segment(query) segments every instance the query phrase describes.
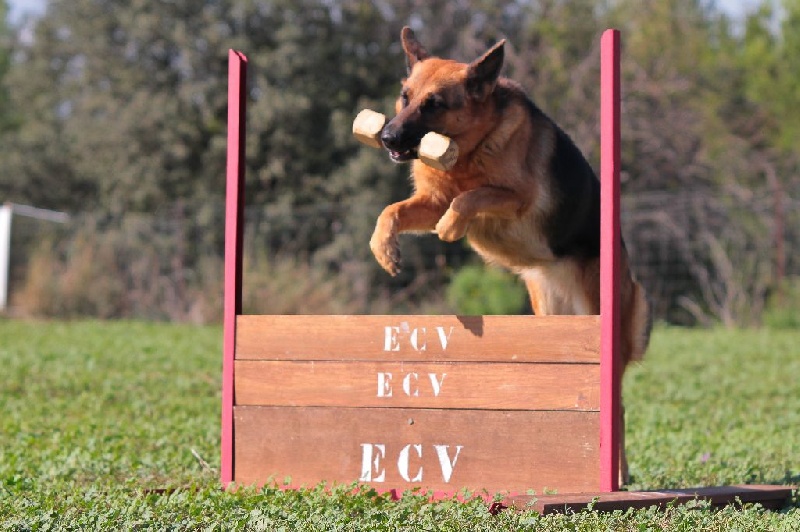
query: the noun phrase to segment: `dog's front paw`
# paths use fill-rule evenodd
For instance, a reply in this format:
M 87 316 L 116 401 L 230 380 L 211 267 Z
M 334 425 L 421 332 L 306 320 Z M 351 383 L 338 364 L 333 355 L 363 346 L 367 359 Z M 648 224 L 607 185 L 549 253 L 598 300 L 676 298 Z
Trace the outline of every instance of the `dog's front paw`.
M 465 236 L 469 223 L 464 217 L 459 215 L 450 207 L 436 224 L 435 231 L 442 241 L 453 242 L 458 240 Z
M 388 233 L 380 232 L 377 227 L 370 240 L 370 247 L 377 261 L 390 275 L 395 276 L 400 272 L 400 263 L 401 259 L 397 236 L 395 233 Z

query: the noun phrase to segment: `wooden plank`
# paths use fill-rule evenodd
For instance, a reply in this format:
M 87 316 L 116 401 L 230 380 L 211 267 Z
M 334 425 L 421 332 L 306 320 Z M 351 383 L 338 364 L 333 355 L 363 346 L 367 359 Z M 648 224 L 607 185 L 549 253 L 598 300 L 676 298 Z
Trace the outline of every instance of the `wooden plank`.
M 387 407 L 446 408 L 466 408 L 504 410 L 573 410 L 598 411 L 600 370 L 598 364 L 535 364 L 485 363 L 442 363 L 306 361 L 263 361 L 237 360 L 235 367 L 235 400 L 237 405 Z
M 599 414 L 592 412 L 548 412 L 402 409 L 306 408 L 238 406 L 234 410 L 236 438 L 235 482 L 241 485 L 262 484 L 272 480 L 280 482 L 290 475 L 290 486 L 314 485 L 322 481 L 344 483 L 360 481 L 382 490 L 420 488 L 451 493 L 463 488 L 493 492 L 556 489 L 562 492 L 590 491 L 599 489 L 598 450 Z
M 284 316 L 242 315 L 237 319 L 237 359 L 312 360 L 454 361 L 539 362 L 568 363 L 599 363 L 599 349 L 600 337 L 598 316 L 411 316 Z
M 595 511 L 606 512 L 655 506 L 662 509 L 671 504 L 683 504 L 696 500 L 708 501 L 712 506 L 717 508 L 732 504 L 737 505 L 758 503 L 768 509 L 777 510 L 789 504 L 793 491 L 797 487 L 772 485 L 737 485 L 729 486 L 653 491 L 630 492 L 620 491 L 609 493 L 579 493 L 575 494 L 507 497 L 501 502 L 504 506 L 520 510 L 534 510 L 542 514 L 578 512 L 591 506 Z

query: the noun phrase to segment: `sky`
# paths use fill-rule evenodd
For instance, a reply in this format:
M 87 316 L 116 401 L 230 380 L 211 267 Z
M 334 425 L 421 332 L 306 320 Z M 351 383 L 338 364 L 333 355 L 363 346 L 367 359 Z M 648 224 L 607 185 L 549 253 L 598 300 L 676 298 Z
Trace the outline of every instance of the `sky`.
M 17 23 L 25 14 L 36 14 L 42 12 L 47 0 L 7 0 L 10 8 L 10 12 L 9 16 L 12 23 Z M 746 13 L 755 5 L 759 4 L 761 0 L 717 0 L 717 4 L 725 11 L 729 13 L 731 16 L 738 17 Z
M 10 9 L 9 16 L 10 20 L 14 23 L 18 22 L 23 15 L 30 13 L 39 13 L 43 10 L 46 0 L 7 0 Z

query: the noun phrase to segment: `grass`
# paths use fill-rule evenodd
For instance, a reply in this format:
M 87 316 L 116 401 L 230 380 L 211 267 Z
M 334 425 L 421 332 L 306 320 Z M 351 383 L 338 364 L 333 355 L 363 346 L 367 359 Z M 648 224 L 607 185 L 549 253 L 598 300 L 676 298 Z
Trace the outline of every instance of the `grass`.
M 631 371 L 626 386 L 627 421 L 631 427 L 627 434 L 632 456 L 633 488 L 682 487 L 736 483 L 800 483 L 800 333 L 796 330 L 702 330 L 662 329 L 657 331 L 647 363 Z
M 800 503 L 778 513 L 755 507 L 714 512 L 703 506 L 599 514 L 594 512 L 544 517 L 529 513 L 504 512 L 492 517 L 482 502 L 430 502 L 418 495 L 394 502 L 365 488 L 342 486 L 327 493 L 320 488 L 286 492 L 273 487 L 225 492 L 218 489 L 221 332 L 220 328 L 133 322 L 0 322 L 0 530 L 126 529 L 141 530 L 598 530 L 800 530 Z M 729 331 L 657 328 L 647 362 L 631 370 L 626 378 L 627 434 L 633 489 L 653 489 L 736 483 L 800 483 L 800 332 L 792 330 Z

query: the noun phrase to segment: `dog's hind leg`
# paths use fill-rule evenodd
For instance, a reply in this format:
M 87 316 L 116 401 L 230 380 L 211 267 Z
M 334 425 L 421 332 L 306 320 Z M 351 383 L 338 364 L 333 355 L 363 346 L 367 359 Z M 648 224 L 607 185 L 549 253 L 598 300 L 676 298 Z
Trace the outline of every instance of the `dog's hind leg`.
M 522 270 L 521 275 L 528 290 L 535 315 L 582 314 L 599 314 L 599 261 L 591 260 L 586 262 L 572 261 L 564 261 L 549 263 L 545 266 Z M 643 330 L 648 314 L 643 290 L 639 284 L 634 282 L 624 289 L 624 301 L 622 321 L 621 356 L 623 363 L 627 363 L 636 349 L 644 349 L 646 342 L 632 340 L 634 335 L 638 338 L 644 336 Z M 625 448 L 625 409 L 621 405 L 620 416 L 619 481 L 621 486 L 630 482 L 629 471 Z
M 599 313 L 599 261 L 593 260 L 585 261 L 567 259 L 548 262 L 520 271 L 520 275 L 525 284 L 529 294 L 532 307 L 536 315 L 590 315 Z

